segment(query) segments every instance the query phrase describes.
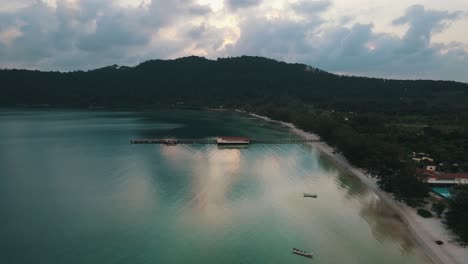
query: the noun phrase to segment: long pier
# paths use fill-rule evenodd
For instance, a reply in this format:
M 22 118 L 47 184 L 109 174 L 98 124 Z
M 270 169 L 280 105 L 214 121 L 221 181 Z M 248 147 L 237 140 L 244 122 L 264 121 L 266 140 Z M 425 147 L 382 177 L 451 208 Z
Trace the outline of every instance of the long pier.
M 129 142 L 132 144 L 160 144 L 167 145 L 188 144 L 217 144 L 216 138 L 206 139 L 173 139 L 155 138 L 153 139 L 133 139 Z M 318 139 L 250 139 L 250 144 L 296 144 L 318 142 L 322 141 Z

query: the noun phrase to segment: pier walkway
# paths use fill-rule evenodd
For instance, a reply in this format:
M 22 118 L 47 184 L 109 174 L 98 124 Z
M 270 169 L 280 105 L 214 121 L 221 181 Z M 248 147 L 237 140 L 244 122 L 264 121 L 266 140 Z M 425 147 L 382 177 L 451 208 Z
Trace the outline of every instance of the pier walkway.
M 160 144 L 167 145 L 188 144 L 217 144 L 217 138 L 205 139 L 172 139 L 156 138 L 154 139 L 132 139 L 130 144 Z M 250 139 L 250 144 L 298 144 L 302 143 L 321 142 L 321 140 L 313 139 Z

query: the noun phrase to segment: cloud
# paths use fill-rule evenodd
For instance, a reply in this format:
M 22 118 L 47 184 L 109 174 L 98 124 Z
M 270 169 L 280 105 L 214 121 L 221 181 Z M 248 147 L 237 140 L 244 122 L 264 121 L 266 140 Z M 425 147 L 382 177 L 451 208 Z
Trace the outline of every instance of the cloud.
M 459 11 L 454 12 L 427 10 L 422 5 L 415 5 L 408 8 L 403 16 L 393 21 L 393 25 L 403 25 L 407 24 L 410 26 L 404 37 L 404 42 L 406 51 L 415 51 L 423 47 L 428 47 L 431 42 L 431 38 L 433 33 L 441 32 L 449 26 L 450 22 L 460 18 L 463 13 Z
M 225 4 L 226 4 L 228 8 L 233 9 L 245 8 L 249 7 L 256 6 L 262 3 L 263 0 L 225 0 Z
M 203 23 L 203 24 L 195 26 L 186 31 L 185 36 L 188 38 L 184 41 L 187 41 L 191 43 L 191 47 L 195 54 L 196 55 L 206 56 L 210 57 L 214 54 L 220 52 L 223 47 L 224 43 L 224 36 L 227 34 L 233 34 L 233 32 L 226 32 L 226 30 L 221 30 L 215 27 Z
M 307 40 L 307 31 L 313 29 L 319 26 L 309 23 L 302 23 L 286 20 L 272 20 L 253 18 L 244 21 L 241 25 L 241 37 L 232 46 L 231 44 L 227 51 L 230 55 L 258 55 L 268 57 L 272 57 L 284 59 L 290 56 L 298 57 L 302 54 L 307 54 L 310 47 Z
M 142 18 L 141 22 L 144 22 L 144 25 L 164 26 L 175 22 L 179 19 L 190 19 L 194 16 L 203 16 L 208 14 L 212 11 L 208 6 L 195 3 L 195 0 L 174 0 L 170 1 L 164 0 L 152 0 L 146 12 L 139 14 Z
M 193 1 L 176 1 L 154 0 L 147 6 L 139 6 L 135 8 L 127 8 L 116 5 L 110 0 L 80 0 L 78 1 L 57 1 L 55 5 L 50 5 L 42 1 L 35 1 L 25 7 L 21 7 L 11 11 L 0 12 L 0 66 L 5 67 L 37 68 L 44 69 L 70 69 L 98 67 L 108 64 L 135 64 L 145 56 L 136 55 L 140 54 L 137 49 L 146 50 L 148 54 L 165 54 L 152 51 L 148 45 L 152 43 L 159 30 L 164 27 L 171 26 L 175 23 L 209 14 L 212 10 L 207 6 L 198 4 Z M 169 52 L 172 48 L 165 48 L 153 43 L 153 46 Z M 160 43 L 169 43 L 160 39 Z
M 214 12 L 209 5 L 200 5 L 197 0 L 152 0 L 140 5 L 117 5 L 113 0 L 56 0 L 54 6 L 38 0 L 24 2 L 7 10 L 0 9 L 0 67 L 7 67 L 52 70 L 66 70 L 89 69 L 113 64 L 134 65 L 145 60 L 159 58 L 172 58 L 194 54 L 214 58 L 222 56 L 257 55 L 293 62 L 300 62 L 338 73 L 404 78 L 452 79 L 468 82 L 468 43 L 456 42 L 435 43 L 433 36 L 450 28 L 453 23 L 467 18 L 466 13 L 435 10 L 419 5 L 409 6 L 404 13 L 391 21 L 391 26 L 408 29 L 401 35 L 377 31 L 373 22 L 359 23 L 344 17 L 332 17 L 336 3 L 326 0 L 289 2 L 285 1 L 280 5 L 268 6 L 266 1 L 254 0 L 224 1 L 228 8 L 218 8 Z
M 431 43 L 432 34 L 442 31 L 453 21 L 461 17 L 460 12 L 451 12 L 428 10 L 421 6 L 410 6 L 402 17 L 396 19 L 393 23 L 397 25 L 410 25 L 403 37 L 388 33 L 375 32 L 373 24 L 336 25 L 330 26 L 323 20 L 317 18 L 317 14 L 310 13 L 305 22 L 291 19 L 273 21 L 266 19 L 255 18 L 255 21 L 249 20 L 241 25 L 241 38 L 227 50 L 229 55 L 258 54 L 292 62 L 302 62 L 334 72 L 382 77 L 451 79 L 468 82 L 468 54 L 465 50 L 466 46 L 461 43 Z M 300 5 L 292 4 L 291 9 L 300 9 Z
M 298 2 L 291 5 L 291 7 L 296 13 L 308 16 L 325 11 L 327 9 L 331 6 L 331 2 L 327 0 L 309 1 L 304 0 L 299 2 Z
M 22 36 L 22 32 L 15 26 L 11 26 L 7 28 L 5 28 L 0 30 L 0 43 L 4 44 L 6 46 L 10 46 L 15 40 L 17 38 Z
M 189 13 L 193 15 L 197 15 L 200 16 L 210 14 L 208 13 L 212 12 L 212 11 L 210 7 L 206 5 L 191 5 L 188 10 L 189 10 Z

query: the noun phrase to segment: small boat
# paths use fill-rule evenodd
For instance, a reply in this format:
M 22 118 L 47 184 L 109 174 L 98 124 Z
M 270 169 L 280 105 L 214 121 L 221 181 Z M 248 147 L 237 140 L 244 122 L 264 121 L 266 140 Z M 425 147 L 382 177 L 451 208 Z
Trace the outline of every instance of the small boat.
M 309 258 L 312 258 L 313 256 L 313 254 L 312 253 L 303 251 L 296 248 L 293 248 L 292 252 L 295 254 Z
M 310 194 L 304 193 L 303 196 L 305 197 L 314 198 L 318 198 L 317 194 Z

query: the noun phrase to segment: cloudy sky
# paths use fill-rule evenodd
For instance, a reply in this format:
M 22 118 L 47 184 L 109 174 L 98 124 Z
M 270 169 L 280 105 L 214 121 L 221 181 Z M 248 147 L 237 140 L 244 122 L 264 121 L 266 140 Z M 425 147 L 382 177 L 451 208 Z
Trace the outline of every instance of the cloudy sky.
M 197 55 L 212 58 L 245 55 L 263 56 L 285 61 L 305 63 L 335 73 L 396 78 L 419 78 L 455 80 L 468 82 L 468 0 L 297 0 L 74 0 L 0 0 L 0 68 L 22 68 L 46 70 L 85 70 L 113 64 L 134 65 L 149 59 L 168 59 L 191 55 Z

